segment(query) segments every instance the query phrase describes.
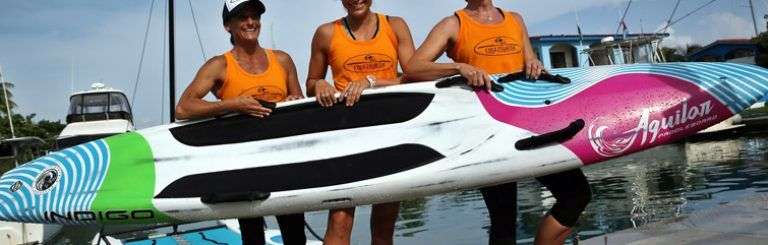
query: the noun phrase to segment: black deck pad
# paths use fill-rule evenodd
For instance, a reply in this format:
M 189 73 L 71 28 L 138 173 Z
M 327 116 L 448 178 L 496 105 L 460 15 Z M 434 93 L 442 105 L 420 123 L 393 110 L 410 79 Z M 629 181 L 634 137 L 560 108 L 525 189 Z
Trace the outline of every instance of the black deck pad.
M 429 147 L 419 144 L 405 144 L 357 154 L 334 158 L 298 163 L 198 174 L 183 177 L 173 182 L 159 193 L 155 198 L 180 198 L 201 197 L 216 193 L 220 194 L 233 193 L 265 193 L 323 187 L 355 182 L 394 174 L 416 168 L 444 158 L 442 154 Z M 214 164 L 227 164 L 225 163 L 210 163 Z
M 359 102 L 352 107 L 348 107 L 341 103 L 329 108 L 324 108 L 313 102 L 278 108 L 268 117 L 261 119 L 246 115 L 241 115 L 216 119 L 169 129 L 173 136 L 181 143 L 192 146 L 205 146 L 237 143 L 286 137 L 298 135 L 371 126 L 399 123 L 413 119 L 423 112 L 432 101 L 434 94 L 426 93 L 388 93 L 380 94 L 364 95 Z

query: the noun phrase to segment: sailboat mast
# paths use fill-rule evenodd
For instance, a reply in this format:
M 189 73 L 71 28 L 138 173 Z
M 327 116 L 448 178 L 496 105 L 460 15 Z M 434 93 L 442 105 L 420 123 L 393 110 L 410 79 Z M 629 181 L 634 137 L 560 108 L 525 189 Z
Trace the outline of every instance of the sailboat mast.
M 175 122 L 175 98 L 176 94 L 175 85 L 175 61 L 174 30 L 174 0 L 169 0 L 168 8 L 169 38 L 169 107 L 170 122 Z
M 754 7 L 753 0 L 749 0 L 749 5 L 751 12 L 751 16 L 753 20 L 753 24 L 755 35 L 756 36 L 760 35 L 759 34 L 758 26 L 757 25 L 757 21 L 755 15 L 755 11 Z
M 2 68 L 0 66 L 0 83 L 2 86 L 2 88 L 4 96 L 4 102 L 6 106 L 6 114 L 8 117 L 10 127 L 11 135 L 12 138 L 16 138 L 15 136 L 15 132 L 12 117 L 13 119 L 13 114 L 12 116 L 11 111 L 7 93 L 6 86 L 2 72 Z M 14 154 L 15 156 L 15 151 Z

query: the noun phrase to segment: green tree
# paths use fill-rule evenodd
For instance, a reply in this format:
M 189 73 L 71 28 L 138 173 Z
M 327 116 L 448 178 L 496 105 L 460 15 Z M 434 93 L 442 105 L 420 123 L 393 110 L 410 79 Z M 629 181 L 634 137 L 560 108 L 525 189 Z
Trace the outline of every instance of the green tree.
M 663 47 L 661 50 L 667 62 L 683 62 L 687 61 L 687 58 L 683 55 L 679 54 L 680 51 L 678 49 L 666 47 Z
M 685 49 L 685 54 L 682 54 L 686 56 L 687 56 L 692 54 L 696 52 L 702 48 L 702 46 L 698 44 L 690 44 L 692 45 L 687 45 Z
M 59 121 L 54 121 L 42 120 L 37 122 L 33 119 L 37 116 L 34 113 L 26 116 L 19 114 L 14 114 L 12 118 L 16 137 L 23 136 L 33 136 L 41 138 L 46 142 L 45 149 L 52 149 L 55 143 L 55 139 L 64 127 L 65 125 Z M 11 136 L 10 127 L 8 117 L 4 116 L 0 119 L 0 138 L 10 138 Z
M 16 86 L 14 84 L 9 82 L 5 82 L 4 84 L 0 84 L 1 85 L 5 85 L 0 87 L 0 108 L 2 111 L 2 115 L 7 115 L 7 113 L 5 101 L 5 96 L 7 93 L 8 99 L 8 103 L 12 111 L 17 105 L 13 100 L 13 94 L 11 90 Z M 6 89 L 3 93 L 2 89 L 3 87 Z

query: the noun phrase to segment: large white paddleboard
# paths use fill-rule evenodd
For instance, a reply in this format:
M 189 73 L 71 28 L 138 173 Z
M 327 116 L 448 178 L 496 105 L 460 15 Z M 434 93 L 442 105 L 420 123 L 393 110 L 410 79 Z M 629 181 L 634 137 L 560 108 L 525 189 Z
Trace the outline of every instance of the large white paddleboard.
M 336 106 L 322 109 L 312 98 L 279 104 L 270 117 L 259 119 L 242 115 L 164 125 L 91 142 L 52 153 L 6 173 L 0 180 L 0 220 L 46 223 L 79 224 L 172 223 L 301 212 L 399 200 L 508 182 L 580 167 L 678 140 L 726 119 L 754 103 L 768 92 L 768 71 L 755 66 L 720 63 L 676 63 L 652 65 L 647 64 L 552 70 L 556 74 L 572 79 L 568 85 L 546 81 L 523 81 L 497 76 L 495 91 L 475 90 L 450 80 L 409 84 L 368 90 L 355 107 Z

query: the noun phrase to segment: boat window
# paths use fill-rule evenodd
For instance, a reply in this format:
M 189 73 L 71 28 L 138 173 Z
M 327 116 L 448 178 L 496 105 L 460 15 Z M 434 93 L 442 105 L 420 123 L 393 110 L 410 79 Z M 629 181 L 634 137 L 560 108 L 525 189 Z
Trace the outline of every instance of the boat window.
M 83 104 L 83 114 L 100 113 L 104 113 L 108 111 L 106 106 L 108 102 L 108 94 L 88 94 L 84 95 Z
M 92 121 L 115 119 L 125 119 L 131 121 L 131 109 L 127 99 L 124 94 L 113 92 L 105 92 L 103 93 L 96 93 L 75 95 L 70 98 L 70 104 L 69 113 L 67 117 L 67 123 L 75 122 Z
M 82 95 L 78 95 L 76 96 L 72 96 L 70 99 L 70 106 L 68 115 L 78 114 L 82 114 L 82 101 L 83 97 Z
M 364 95 L 354 107 L 348 107 L 343 104 L 337 104 L 330 108 L 322 108 L 316 101 L 275 109 L 269 117 L 262 119 L 244 115 L 221 118 L 173 128 L 170 130 L 173 136 L 180 142 L 187 145 L 196 146 L 218 145 L 279 138 L 305 134 L 389 124 L 400 123 L 413 119 L 423 112 L 431 102 L 435 95 L 428 93 L 389 93 L 383 94 Z

